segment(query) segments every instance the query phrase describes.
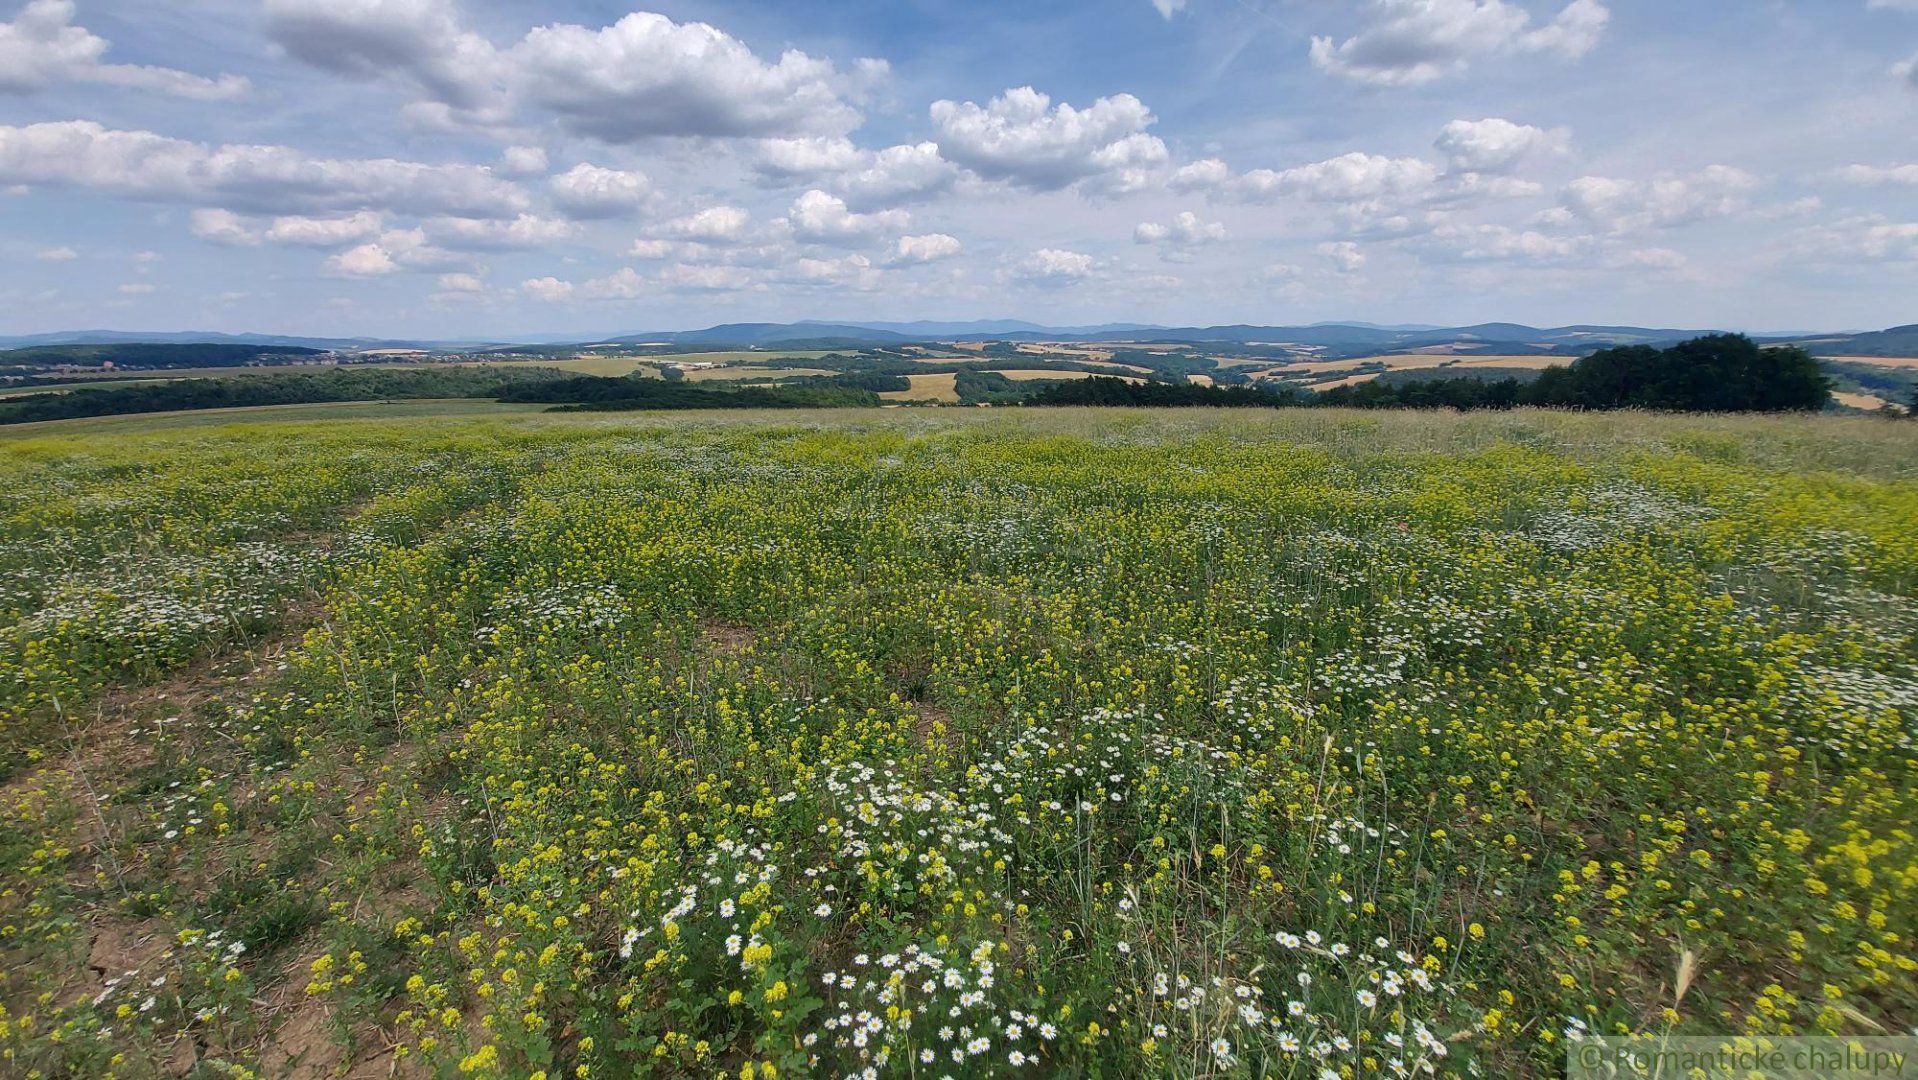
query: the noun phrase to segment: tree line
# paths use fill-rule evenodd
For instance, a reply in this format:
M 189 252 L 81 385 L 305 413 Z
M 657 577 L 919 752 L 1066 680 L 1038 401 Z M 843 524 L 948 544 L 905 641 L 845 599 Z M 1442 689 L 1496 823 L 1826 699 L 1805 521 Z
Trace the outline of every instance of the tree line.
M 1770 412 L 1815 411 L 1830 404 L 1830 383 L 1813 355 L 1797 346 L 1761 348 L 1744 335 L 1714 333 L 1669 347 L 1629 346 L 1599 350 L 1568 365 L 1546 368 L 1531 383 L 1444 376 L 1405 382 L 1366 381 L 1316 393 L 1292 387 L 1261 389 L 1133 384 L 1119 379 L 1093 378 L 1050 386 L 1027 400 L 1034 405 L 1216 406 L 1504 409 L 1525 406 L 1603 410 L 1627 408 L 1692 412 Z

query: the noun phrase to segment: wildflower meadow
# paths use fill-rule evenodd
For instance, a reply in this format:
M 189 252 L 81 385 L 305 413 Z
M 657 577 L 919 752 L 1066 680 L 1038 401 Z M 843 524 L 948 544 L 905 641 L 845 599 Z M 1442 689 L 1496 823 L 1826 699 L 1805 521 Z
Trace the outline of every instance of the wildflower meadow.
M 740 415 L 428 418 L 20 432 L 0 440 L 0 1074 L 28 1077 L 1235 1076 L 1326 1078 L 1557 1075 L 1569 1041 L 1614 1033 L 1903 1034 L 1918 1026 L 1918 426 L 1869 419 L 1101 411 L 1006 409 Z

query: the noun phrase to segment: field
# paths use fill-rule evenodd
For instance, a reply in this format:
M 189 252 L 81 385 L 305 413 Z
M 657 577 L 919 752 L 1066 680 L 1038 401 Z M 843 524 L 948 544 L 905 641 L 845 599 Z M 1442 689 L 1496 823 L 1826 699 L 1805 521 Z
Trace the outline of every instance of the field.
M 955 403 L 959 400 L 956 388 L 956 374 L 952 373 L 906 375 L 911 385 L 910 390 L 881 392 L 880 397 L 891 402 L 928 401 L 947 403 Z
M 1867 419 L 1249 410 L 907 410 L 761 414 L 435 414 L 435 402 L 37 424 L 0 440 L 0 1073 L 23 1076 L 680 1076 L 973 1075 L 1230 1076 L 1557 1075 L 1567 1042 L 1592 1033 L 1879 1033 L 1918 1025 L 1918 614 L 1918 424 Z

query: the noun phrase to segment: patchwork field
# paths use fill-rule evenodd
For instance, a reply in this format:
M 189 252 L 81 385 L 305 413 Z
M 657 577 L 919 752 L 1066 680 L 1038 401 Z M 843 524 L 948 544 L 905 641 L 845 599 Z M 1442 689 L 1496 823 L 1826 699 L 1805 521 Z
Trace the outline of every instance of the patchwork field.
M 1594 1032 L 1874 1033 L 1918 1024 L 1918 792 L 1912 768 L 1918 669 L 1918 425 L 1833 417 L 1689 419 L 1625 414 L 1357 414 L 1333 410 L 871 410 L 842 413 L 444 416 L 411 402 L 263 413 L 51 423 L 0 440 L 0 1072 L 19 1076 L 1227 1076 L 1558 1075 L 1566 1042 Z

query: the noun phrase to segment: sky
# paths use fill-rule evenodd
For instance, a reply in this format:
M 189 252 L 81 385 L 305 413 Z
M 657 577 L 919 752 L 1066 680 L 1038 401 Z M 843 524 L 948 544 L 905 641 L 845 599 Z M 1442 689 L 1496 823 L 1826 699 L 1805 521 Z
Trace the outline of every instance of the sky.
M 541 0 L 0 0 L 0 334 L 76 329 L 205 330 L 472 340 L 696 328 L 731 321 L 1020 318 L 1049 324 L 1604 323 L 1762 331 L 1867 329 L 1918 321 L 1918 0 L 1051 0 L 770 2 Z

